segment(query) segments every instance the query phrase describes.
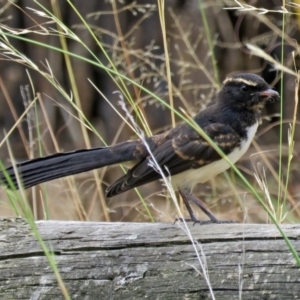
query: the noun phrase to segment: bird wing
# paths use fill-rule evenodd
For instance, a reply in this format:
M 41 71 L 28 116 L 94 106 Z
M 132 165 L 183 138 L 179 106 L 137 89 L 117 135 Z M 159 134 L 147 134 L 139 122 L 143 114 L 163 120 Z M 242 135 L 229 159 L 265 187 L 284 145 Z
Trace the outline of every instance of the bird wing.
M 201 136 L 193 129 L 187 125 L 182 127 L 181 134 L 177 129 L 172 138 L 172 130 L 168 139 L 154 149 L 152 154 L 158 164 L 166 176 L 171 175 L 175 175 L 190 169 L 199 168 L 210 163 L 222 159 L 217 151 Z M 108 188 L 106 192 L 107 197 L 112 197 L 128 190 L 161 178 L 160 174 L 151 163 L 152 159 L 149 155 L 137 164 Z M 211 123 L 202 129 L 222 151 L 226 155 L 232 152 L 235 148 L 240 146 L 241 140 L 241 136 L 228 125 L 219 123 Z

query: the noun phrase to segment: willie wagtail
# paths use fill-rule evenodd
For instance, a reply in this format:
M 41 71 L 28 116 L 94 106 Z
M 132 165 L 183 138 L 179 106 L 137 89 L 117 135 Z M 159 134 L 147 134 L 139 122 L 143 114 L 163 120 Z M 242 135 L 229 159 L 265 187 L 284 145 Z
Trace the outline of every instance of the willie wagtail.
M 164 133 L 146 138 L 147 148 L 145 142 L 138 139 L 126 141 L 113 146 L 90 149 L 77 150 L 73 152 L 59 153 L 50 156 L 34 159 L 16 164 L 15 170 L 12 166 L 6 169 L 4 173 L 0 173 L 0 182 L 11 188 L 11 183 L 17 188 L 28 188 L 47 181 L 111 165 L 132 161 L 137 162 L 127 173 L 106 189 L 106 197 L 112 197 L 139 186 L 161 178 L 160 174 L 149 164 L 151 160 L 148 150 L 149 149 L 166 176 L 171 175 L 171 184 L 181 195 L 193 222 L 202 223 L 195 217 L 188 201 L 193 202 L 210 218 L 210 222 L 217 223 L 227 221 L 220 221 L 206 208 L 204 204 L 191 193 L 196 183 L 203 183 L 229 168 L 230 166 L 210 144 L 189 125 L 184 123 L 177 126 Z M 249 73 L 242 73 L 225 79 L 222 87 L 217 96 L 216 103 L 197 114 L 194 118 L 195 123 L 199 126 L 222 151 L 232 163 L 236 162 L 247 150 L 256 133 L 260 117 L 260 113 L 266 102 L 275 99 L 279 99 L 279 94 L 273 90 L 269 86 L 260 76 Z M 17 177 L 15 173 L 16 168 L 22 187 L 18 186 Z M 8 181 L 6 176 L 10 177 L 12 183 Z

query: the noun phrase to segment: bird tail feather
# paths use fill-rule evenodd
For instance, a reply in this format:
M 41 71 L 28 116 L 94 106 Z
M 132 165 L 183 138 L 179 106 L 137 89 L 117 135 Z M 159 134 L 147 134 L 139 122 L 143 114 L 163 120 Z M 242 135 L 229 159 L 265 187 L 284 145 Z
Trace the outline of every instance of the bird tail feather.
M 137 141 L 127 141 L 127 142 L 115 145 L 116 146 L 90 149 L 86 149 L 63 153 L 59 153 L 45 157 L 34 159 L 19 163 L 0 172 L 0 182 L 10 188 L 28 188 L 41 183 L 51 180 L 88 171 L 106 166 L 129 161 L 135 160 L 139 157 L 135 157 L 135 150 L 138 143 Z

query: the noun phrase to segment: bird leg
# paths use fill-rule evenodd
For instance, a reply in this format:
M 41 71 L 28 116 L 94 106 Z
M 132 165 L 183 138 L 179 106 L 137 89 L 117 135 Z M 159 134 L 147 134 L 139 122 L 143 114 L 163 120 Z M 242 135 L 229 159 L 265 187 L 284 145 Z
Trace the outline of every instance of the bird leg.
M 211 221 L 202 221 L 196 218 L 187 198 L 187 197 L 184 196 L 180 190 L 179 192 L 183 199 L 185 205 L 189 213 L 190 217 L 189 219 L 184 219 L 187 222 L 193 222 L 194 224 L 197 223 L 201 225 L 212 223 Z M 181 218 L 177 218 L 176 217 L 175 222 L 179 220 L 179 221 L 183 221 L 184 220 Z M 213 214 L 212 216 L 214 217 Z
M 191 221 L 195 223 L 203 224 L 214 223 L 219 223 L 217 224 L 224 223 L 237 223 L 237 221 L 227 220 L 220 220 L 215 217 L 205 206 L 203 202 L 192 194 L 191 192 L 184 190 L 179 190 L 179 192 L 189 213 L 190 217 L 190 219 L 186 219 L 186 221 Z M 189 203 L 190 200 L 194 203 L 209 217 L 210 221 L 202 221 L 196 218 Z

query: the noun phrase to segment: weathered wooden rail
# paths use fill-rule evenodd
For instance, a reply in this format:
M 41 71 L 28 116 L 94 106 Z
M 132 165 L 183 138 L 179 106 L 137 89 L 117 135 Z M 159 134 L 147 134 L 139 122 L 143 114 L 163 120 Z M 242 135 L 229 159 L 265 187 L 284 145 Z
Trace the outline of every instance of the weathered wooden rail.
M 194 241 L 194 246 L 184 229 L 182 224 L 114 223 L 48 221 L 40 221 L 36 223 L 40 233 L 47 245 L 55 254 L 60 273 L 72 299 L 213 299 L 211 293 L 218 299 L 298 299 L 300 295 L 300 272 L 291 253 L 274 225 L 249 225 L 237 224 L 188 226 Z M 25 221 L 21 219 L 1 219 L 0 224 L 0 299 L 64 299 L 52 270 L 47 261 L 42 250 Z M 284 225 L 283 229 L 300 254 L 300 225 Z M 205 279 L 195 249 L 197 250 L 207 269 L 209 283 Z

